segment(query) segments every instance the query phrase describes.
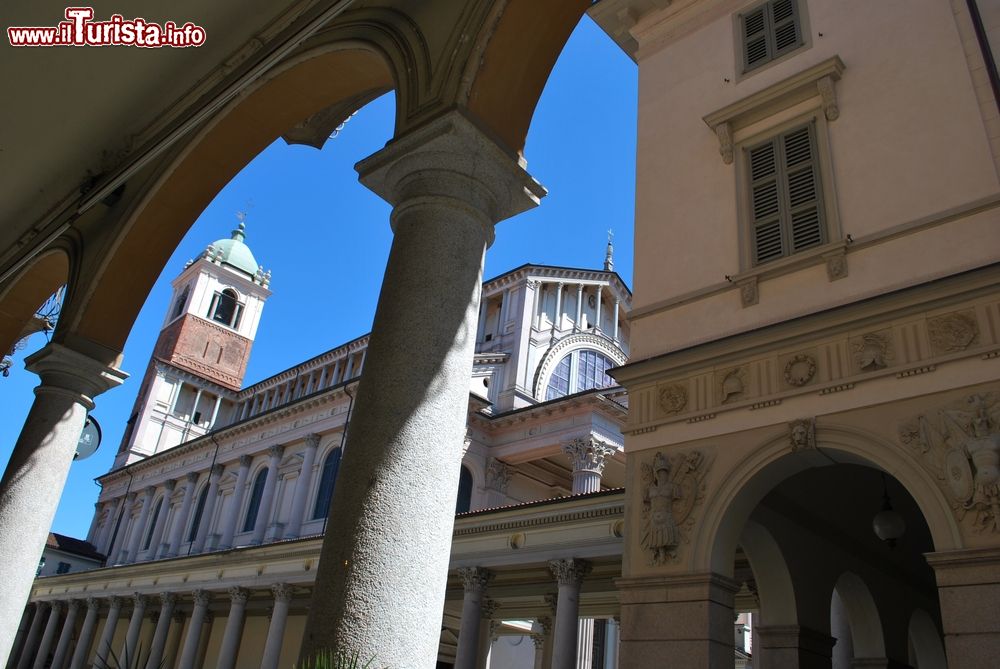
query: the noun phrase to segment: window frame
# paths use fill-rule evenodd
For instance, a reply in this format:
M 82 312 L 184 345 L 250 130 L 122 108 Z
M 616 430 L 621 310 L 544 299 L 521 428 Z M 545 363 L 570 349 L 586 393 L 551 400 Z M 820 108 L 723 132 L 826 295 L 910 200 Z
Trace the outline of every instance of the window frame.
M 221 290 L 215 291 L 211 300 L 207 315 L 207 319 L 211 322 L 234 330 L 238 330 L 241 324 L 245 309 L 245 305 L 241 298 L 241 293 L 229 285 Z M 234 300 L 233 313 L 229 321 L 221 320 L 215 317 L 221 301 L 224 296 Z
M 807 0 L 791 0 L 794 4 L 794 13 L 798 20 L 799 41 L 797 45 L 782 52 L 774 54 L 768 59 L 748 69 L 746 61 L 746 50 L 744 36 L 744 17 L 755 12 L 759 9 L 771 6 L 778 0 L 754 0 L 744 8 L 735 12 L 732 17 L 734 49 L 735 82 L 738 83 L 745 78 L 750 77 L 807 50 L 812 47 L 812 43 Z M 765 9 L 765 13 L 770 14 L 771 10 Z M 773 42 L 772 38 L 769 43 Z
M 251 485 L 246 508 L 243 518 L 245 519 L 240 526 L 242 533 L 251 532 L 255 529 L 263 498 L 263 494 L 269 474 L 269 468 L 264 465 L 255 475 Z
M 554 364 L 546 382 L 543 401 L 552 401 L 581 392 L 593 390 L 600 390 L 617 386 L 612 377 L 612 384 L 605 386 L 594 385 L 588 388 L 582 388 L 580 381 L 580 357 L 586 353 L 592 353 L 607 360 L 610 364 L 605 370 L 618 365 L 614 359 L 605 352 L 595 348 L 583 346 L 578 348 L 574 348 L 567 352 Z M 567 393 L 549 398 L 549 390 L 558 369 L 567 358 L 569 362 L 569 375 L 567 379 Z M 604 375 L 610 378 L 605 371 Z
M 319 474 L 315 496 L 313 500 L 313 508 L 310 521 L 324 520 L 328 518 L 343 456 L 342 447 L 338 446 L 329 450 L 323 459 Z M 332 473 L 329 483 L 329 491 L 327 495 L 324 494 L 324 487 L 328 484 L 325 478 L 330 461 L 334 463 L 330 467 Z M 324 497 L 328 497 L 324 506 L 320 504 Z M 336 454 L 336 461 L 331 460 Z

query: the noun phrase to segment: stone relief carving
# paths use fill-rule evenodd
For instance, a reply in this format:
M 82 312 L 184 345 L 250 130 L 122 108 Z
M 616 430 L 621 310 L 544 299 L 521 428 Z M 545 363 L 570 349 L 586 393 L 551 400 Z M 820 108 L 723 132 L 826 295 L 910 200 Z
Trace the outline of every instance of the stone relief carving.
M 826 257 L 826 269 L 829 282 L 844 278 L 848 276 L 848 267 L 846 255 L 843 251 L 837 253 Z
M 789 423 L 789 438 L 792 451 L 816 448 L 815 433 L 815 418 L 807 418 L 795 420 Z
M 606 460 L 612 456 L 618 449 L 592 436 L 584 438 L 576 438 L 561 445 L 563 452 L 569 457 L 574 472 L 583 471 L 602 473 Z
M 742 399 L 747 385 L 747 370 L 741 366 L 727 371 L 722 375 L 722 379 L 720 385 L 720 395 L 722 404 L 735 400 Z
M 752 277 L 739 283 L 741 302 L 742 307 L 749 307 L 757 304 L 759 300 L 757 277 Z
M 673 384 L 660 388 L 659 393 L 659 403 L 662 410 L 668 414 L 675 414 L 680 412 L 686 407 L 688 400 L 688 392 L 686 386 L 681 384 Z
M 951 497 L 953 509 L 960 521 L 970 514 L 974 531 L 1000 533 L 1000 391 L 971 395 L 937 411 L 935 415 L 920 415 L 900 427 L 899 435 L 902 442 L 916 449 L 924 466 L 935 474 Z
M 893 358 L 892 345 L 887 335 L 879 333 L 866 333 L 853 342 L 854 357 L 859 368 L 863 371 L 874 371 L 886 367 Z
M 832 77 L 827 76 L 817 80 L 817 87 L 821 97 L 825 117 L 829 121 L 835 121 L 839 116 L 839 109 Z
M 805 354 L 799 354 L 790 359 L 786 364 L 784 368 L 784 379 L 788 384 L 796 387 L 805 385 L 815 376 L 816 370 L 816 361 L 813 356 Z
M 512 468 L 506 464 L 494 458 L 490 458 L 486 469 L 485 482 L 485 487 L 505 494 L 513 472 Z
M 972 344 L 977 342 L 979 331 L 977 321 L 972 311 L 963 311 L 928 319 L 927 323 L 929 339 L 933 350 L 939 354 L 965 350 Z
M 641 463 L 643 498 L 641 546 L 649 552 L 649 564 L 654 567 L 677 559 L 680 544 L 687 542 L 688 531 L 694 523 L 692 510 L 703 499 L 705 492 L 705 476 L 712 462 L 700 450 L 667 455 L 659 451 L 654 455 L 651 463 Z
M 720 144 L 720 153 L 725 164 L 732 164 L 734 159 L 734 148 L 732 128 L 731 123 L 726 122 L 715 125 L 715 131 Z

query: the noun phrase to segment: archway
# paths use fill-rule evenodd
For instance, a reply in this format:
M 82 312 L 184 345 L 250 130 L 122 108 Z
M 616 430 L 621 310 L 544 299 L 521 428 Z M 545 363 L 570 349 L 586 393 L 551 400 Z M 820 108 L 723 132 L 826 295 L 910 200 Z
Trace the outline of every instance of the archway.
M 39 306 L 62 286 L 67 284 L 70 272 L 69 257 L 62 249 L 55 249 L 41 255 L 28 265 L 14 281 L 0 295 L 0 355 L 6 355 L 21 337 Z

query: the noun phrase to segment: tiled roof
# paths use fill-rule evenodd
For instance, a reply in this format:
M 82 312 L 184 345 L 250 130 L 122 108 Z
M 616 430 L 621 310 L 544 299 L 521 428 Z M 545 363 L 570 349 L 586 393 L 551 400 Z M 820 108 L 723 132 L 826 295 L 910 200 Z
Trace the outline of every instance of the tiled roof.
M 50 532 L 46 542 L 46 546 L 63 552 L 77 555 L 86 558 L 103 561 L 106 557 L 97 551 L 93 545 L 86 541 L 55 533 Z

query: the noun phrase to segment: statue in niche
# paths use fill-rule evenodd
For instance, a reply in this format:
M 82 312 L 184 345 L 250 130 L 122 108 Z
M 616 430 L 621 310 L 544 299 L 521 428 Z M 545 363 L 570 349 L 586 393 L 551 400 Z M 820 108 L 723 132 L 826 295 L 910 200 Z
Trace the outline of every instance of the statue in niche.
M 705 488 L 704 477 L 707 470 L 706 457 L 699 451 L 692 451 L 686 454 L 678 453 L 670 457 L 661 452 L 655 454 L 651 463 L 642 463 L 643 503 L 643 532 L 639 543 L 650 552 L 650 564 L 654 566 L 664 564 L 677 558 L 677 551 L 682 542 L 686 541 L 685 532 L 693 523 L 691 512 L 696 504 L 703 498 Z

